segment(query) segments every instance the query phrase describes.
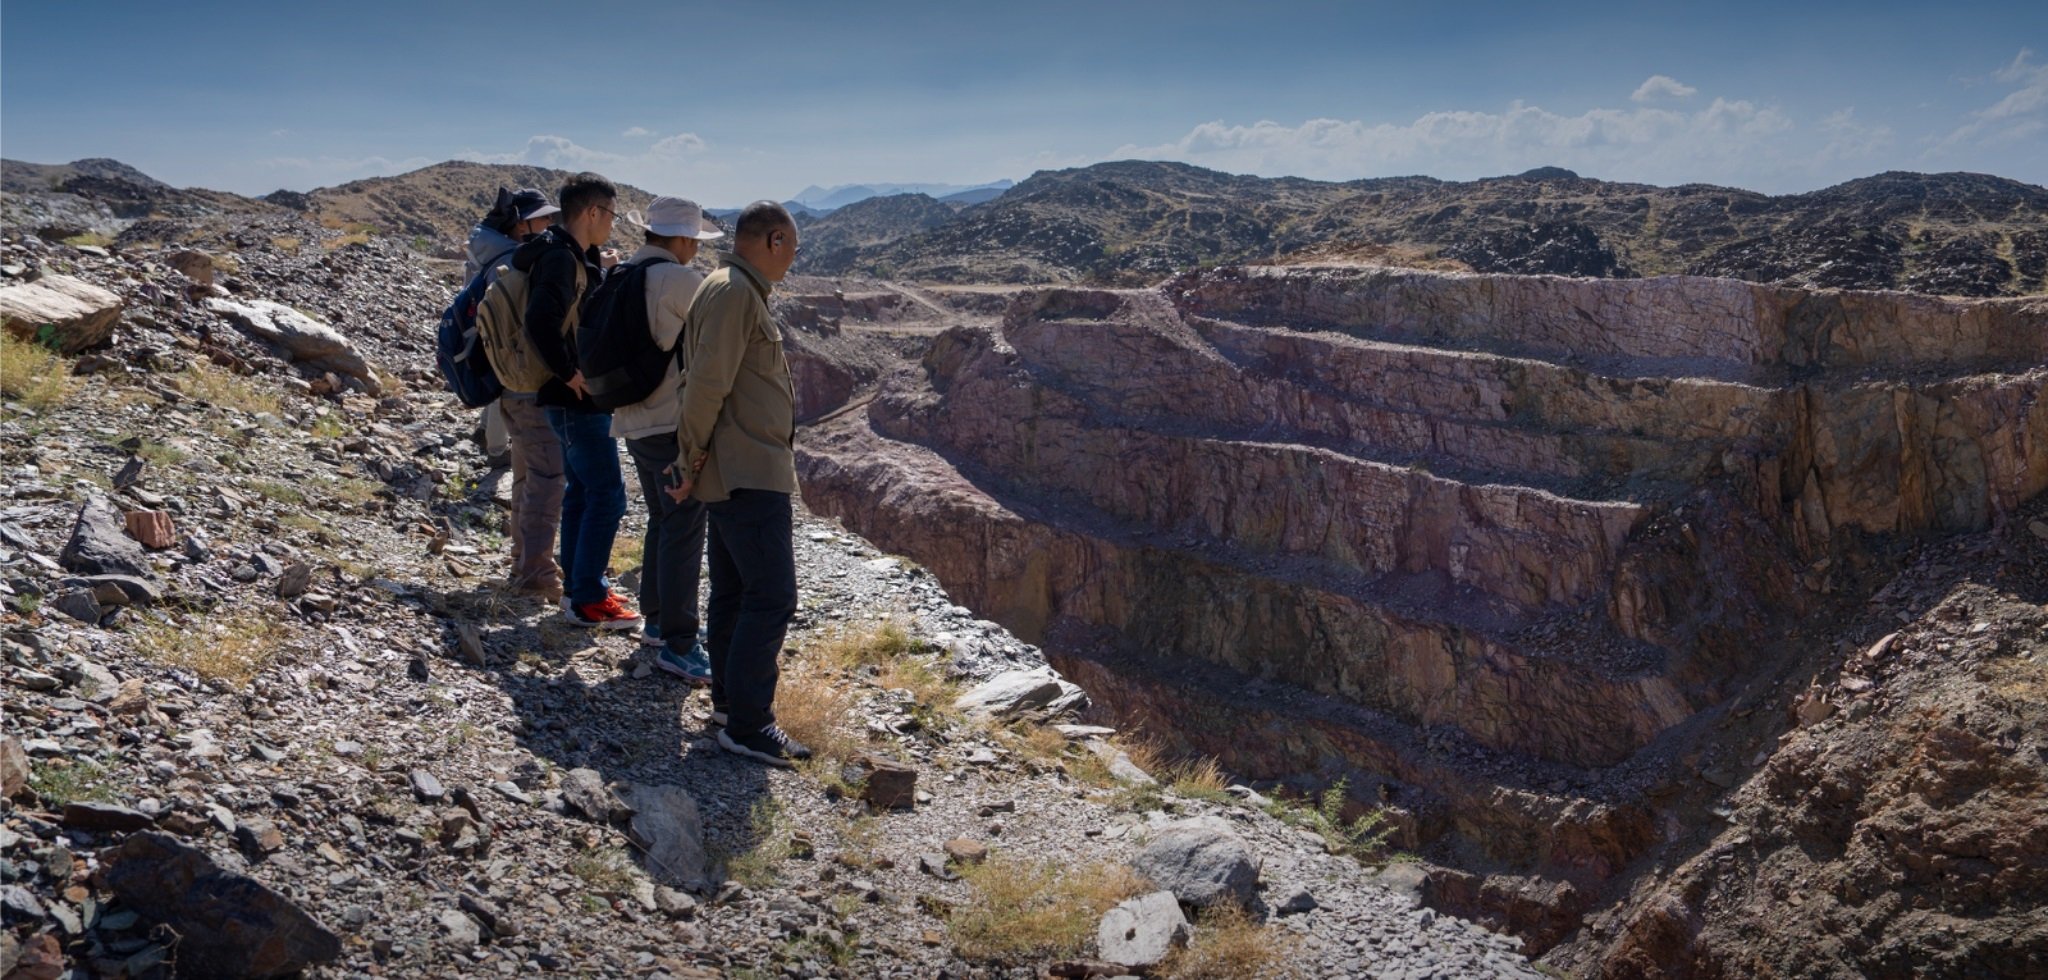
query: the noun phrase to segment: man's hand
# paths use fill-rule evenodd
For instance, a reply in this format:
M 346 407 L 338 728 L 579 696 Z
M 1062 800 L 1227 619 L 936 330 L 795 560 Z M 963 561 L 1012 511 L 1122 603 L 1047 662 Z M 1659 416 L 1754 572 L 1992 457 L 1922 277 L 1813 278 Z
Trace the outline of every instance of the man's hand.
M 589 398 L 589 392 L 580 368 L 567 382 L 567 386 L 581 398 Z
M 665 479 L 663 490 L 674 502 L 681 503 L 685 501 L 694 485 L 695 473 L 682 470 L 680 460 L 664 470 Z
M 610 269 L 617 265 L 621 259 L 620 254 L 616 250 L 609 248 L 605 248 L 600 251 L 600 263 L 602 268 L 606 269 Z

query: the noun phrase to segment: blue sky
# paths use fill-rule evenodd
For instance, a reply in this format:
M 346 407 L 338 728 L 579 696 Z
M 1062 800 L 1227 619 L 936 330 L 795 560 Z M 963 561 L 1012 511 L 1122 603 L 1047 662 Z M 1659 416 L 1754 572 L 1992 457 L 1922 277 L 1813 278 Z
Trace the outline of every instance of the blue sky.
M 588 169 L 715 206 L 793 194 L 805 186 L 877 181 L 971 183 L 1124 157 L 1174 159 L 1236 172 L 1343 179 L 1416 173 L 1465 180 L 1554 163 L 1602 178 L 1667 184 L 1701 180 L 1774 192 L 1805 191 L 1887 169 L 1979 171 L 2048 184 L 2048 2 L 1607 4 L 1233 3 L 647 3 L 128 3 L 9 0 L 0 12 L 0 153 L 41 163 L 111 155 L 170 182 L 252 193 L 322 186 L 459 157 Z

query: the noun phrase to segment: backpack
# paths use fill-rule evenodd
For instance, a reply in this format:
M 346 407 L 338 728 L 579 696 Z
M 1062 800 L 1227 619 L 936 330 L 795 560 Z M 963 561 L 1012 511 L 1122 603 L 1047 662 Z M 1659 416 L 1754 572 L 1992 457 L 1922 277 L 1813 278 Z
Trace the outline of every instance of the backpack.
M 523 322 L 530 287 L 529 274 L 508 264 L 500 264 L 484 293 L 476 314 L 477 329 L 487 360 L 506 391 L 525 394 L 537 393 L 555 375 L 527 338 Z M 573 334 L 577 328 L 579 304 L 571 304 L 563 325 L 564 334 Z M 583 266 L 579 260 L 576 267 L 577 291 L 581 295 L 585 282 Z
M 595 290 L 587 303 L 575 342 L 576 358 L 592 403 L 601 410 L 610 411 L 643 402 L 659 387 L 677 353 L 662 349 L 652 336 L 646 300 L 646 280 L 650 266 L 672 259 L 655 257 L 614 269 Z
M 436 361 L 447 387 L 465 407 L 481 408 L 497 400 L 505 389 L 484 352 L 476 321 L 479 307 L 490 280 L 489 268 L 479 272 L 442 313 L 436 335 Z

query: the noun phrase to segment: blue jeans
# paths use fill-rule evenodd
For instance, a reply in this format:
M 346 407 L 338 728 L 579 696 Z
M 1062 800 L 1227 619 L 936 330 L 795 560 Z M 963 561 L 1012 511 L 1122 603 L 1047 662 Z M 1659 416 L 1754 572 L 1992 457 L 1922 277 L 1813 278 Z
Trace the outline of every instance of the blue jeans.
M 575 607 L 602 602 L 610 591 L 605 574 L 616 534 L 627 505 L 617 442 L 610 435 L 610 414 L 577 412 L 557 407 L 546 408 L 547 419 L 561 441 L 566 482 L 561 513 L 559 563 L 563 570 L 565 595 Z
M 793 549 L 793 519 L 791 495 L 767 490 L 734 489 L 728 500 L 705 504 L 709 519 L 708 565 L 711 592 L 707 604 L 708 633 L 706 649 L 712 664 L 712 704 L 726 707 L 730 732 L 748 735 L 774 723 L 773 702 L 779 678 L 778 657 L 798 600 Z

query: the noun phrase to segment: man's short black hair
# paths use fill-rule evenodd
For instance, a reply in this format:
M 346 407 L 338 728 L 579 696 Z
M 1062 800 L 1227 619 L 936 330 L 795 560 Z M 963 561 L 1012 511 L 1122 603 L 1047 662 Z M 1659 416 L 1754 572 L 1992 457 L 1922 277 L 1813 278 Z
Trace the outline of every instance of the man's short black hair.
M 593 205 L 608 205 L 617 198 L 617 188 L 612 182 L 600 175 L 592 172 L 583 172 L 570 177 L 561 187 L 557 198 L 561 212 L 560 220 L 566 221 L 581 213 L 586 208 Z
M 650 230 L 643 230 L 643 244 L 665 247 L 678 236 L 666 236 L 660 235 Z
M 764 239 L 776 230 L 795 230 L 795 221 L 785 207 L 774 201 L 762 200 L 750 204 L 741 210 L 734 224 L 734 240 Z

